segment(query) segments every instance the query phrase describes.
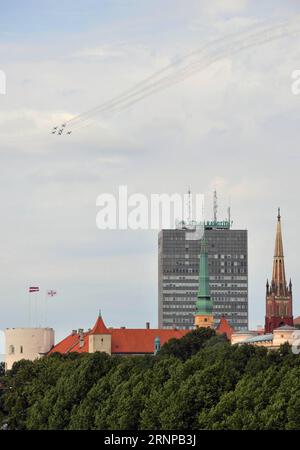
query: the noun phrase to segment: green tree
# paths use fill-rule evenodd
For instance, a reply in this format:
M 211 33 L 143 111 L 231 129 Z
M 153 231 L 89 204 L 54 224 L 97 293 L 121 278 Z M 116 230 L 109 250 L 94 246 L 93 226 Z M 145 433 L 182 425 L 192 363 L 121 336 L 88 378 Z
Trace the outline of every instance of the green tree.
M 293 354 L 289 345 L 283 345 L 277 351 L 251 346 L 231 346 L 223 336 L 217 336 L 213 330 L 199 329 L 187 334 L 183 339 L 170 341 L 162 347 L 157 356 L 110 356 L 104 353 L 60 355 L 56 354 L 32 362 L 24 360 L 14 364 L 11 370 L 0 376 L 0 423 L 7 423 L 10 429 L 81 429 L 85 430 L 100 429 L 114 430 L 119 429 L 173 429 L 182 430 L 197 429 L 300 429 L 300 356 Z
M 215 331 L 209 328 L 199 328 L 188 333 L 180 339 L 172 339 L 163 345 L 159 352 L 159 356 L 163 356 L 166 355 L 170 356 L 174 356 L 184 361 L 201 350 L 210 338 L 216 336 Z

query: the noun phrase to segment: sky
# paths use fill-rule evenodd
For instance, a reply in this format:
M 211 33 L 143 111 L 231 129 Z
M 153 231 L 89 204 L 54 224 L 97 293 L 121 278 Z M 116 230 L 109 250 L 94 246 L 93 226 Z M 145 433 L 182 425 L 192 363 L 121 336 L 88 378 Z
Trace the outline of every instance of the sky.
M 108 117 L 94 117 L 91 126 L 77 130 L 70 138 L 54 136 L 49 132 L 54 125 L 104 102 L 181 57 L 211 41 L 263 25 L 272 26 L 300 15 L 300 6 L 296 1 L 198 0 L 84 0 L 4 1 L 0 0 L 0 69 L 7 75 L 6 95 L 0 95 L 0 113 L 1 291 L 0 329 L 29 325 L 28 285 L 39 285 L 42 292 L 36 298 L 37 307 L 36 324 L 54 327 L 57 341 L 74 329 L 92 327 L 100 308 L 107 326 L 143 327 L 147 321 L 157 326 L 157 231 L 100 230 L 96 226 L 96 198 L 102 193 L 117 193 L 119 185 L 127 185 L 129 193 L 185 193 L 190 185 L 192 192 L 205 194 L 205 216 L 211 219 L 213 190 L 218 190 L 220 220 L 224 218 L 230 201 L 234 229 L 249 229 L 249 316 L 251 328 L 264 323 L 266 278 L 271 276 L 277 208 L 281 207 L 287 277 L 292 277 L 294 289 L 294 314 L 300 316 L 298 256 L 300 244 L 299 177 L 299 140 L 300 96 L 291 94 L 292 72 L 300 68 L 300 34 L 225 56 L 199 73 L 134 105 L 127 110 Z M 59 295 L 49 300 L 45 322 L 45 293 L 46 289 L 55 289 Z M 0 353 L 3 353 L 3 334 L 0 338 Z

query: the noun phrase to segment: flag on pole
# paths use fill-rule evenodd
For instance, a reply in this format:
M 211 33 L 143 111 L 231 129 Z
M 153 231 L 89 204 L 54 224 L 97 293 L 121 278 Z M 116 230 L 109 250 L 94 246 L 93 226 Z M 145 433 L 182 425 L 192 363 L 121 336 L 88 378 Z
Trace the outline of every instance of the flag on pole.
M 29 293 L 39 292 L 39 287 L 34 286 L 30 286 L 32 287 L 29 287 Z
M 47 290 L 47 295 L 52 297 L 57 294 L 57 292 L 53 290 L 49 290 L 48 292 Z

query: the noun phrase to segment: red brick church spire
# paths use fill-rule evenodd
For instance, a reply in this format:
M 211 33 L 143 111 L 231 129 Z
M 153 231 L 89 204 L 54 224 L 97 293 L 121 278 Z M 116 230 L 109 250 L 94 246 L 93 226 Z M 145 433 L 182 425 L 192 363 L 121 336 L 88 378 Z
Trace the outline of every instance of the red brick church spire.
M 274 257 L 273 264 L 272 283 L 275 287 L 277 296 L 282 295 L 287 295 L 287 289 L 285 275 L 284 258 L 282 238 L 280 209 L 278 209 L 277 224 Z
M 272 280 L 270 286 L 267 280 L 266 293 L 266 307 L 265 330 L 266 333 L 273 332 L 274 329 L 284 325 L 293 325 L 292 306 L 292 285 L 290 281 L 289 288 L 286 283 L 282 237 L 280 208 L 278 209 L 277 224 L 273 265 Z

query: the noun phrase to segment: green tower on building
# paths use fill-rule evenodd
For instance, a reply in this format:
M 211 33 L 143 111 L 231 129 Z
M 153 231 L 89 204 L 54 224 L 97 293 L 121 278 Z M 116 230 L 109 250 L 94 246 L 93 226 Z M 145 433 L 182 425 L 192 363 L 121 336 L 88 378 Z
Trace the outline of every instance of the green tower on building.
M 198 288 L 196 305 L 195 320 L 195 324 L 196 328 L 207 327 L 213 328 L 214 321 L 213 320 L 213 309 L 212 302 L 210 294 L 209 282 L 208 263 L 208 255 L 205 241 L 204 238 L 200 249 L 199 262 L 199 284 Z

